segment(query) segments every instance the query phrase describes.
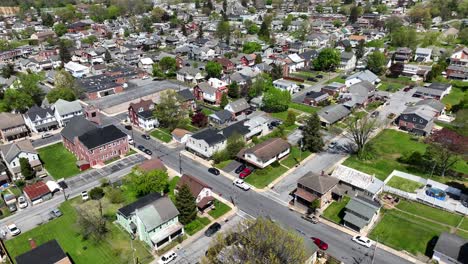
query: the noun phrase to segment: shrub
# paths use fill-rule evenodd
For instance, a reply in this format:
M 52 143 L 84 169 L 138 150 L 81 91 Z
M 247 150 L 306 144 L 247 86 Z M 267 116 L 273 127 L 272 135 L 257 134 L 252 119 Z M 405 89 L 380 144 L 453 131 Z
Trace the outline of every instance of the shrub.
M 109 200 L 112 204 L 119 204 L 124 202 L 125 200 L 125 198 L 121 190 L 119 189 L 111 188 L 113 189 L 109 189 L 106 194 Z

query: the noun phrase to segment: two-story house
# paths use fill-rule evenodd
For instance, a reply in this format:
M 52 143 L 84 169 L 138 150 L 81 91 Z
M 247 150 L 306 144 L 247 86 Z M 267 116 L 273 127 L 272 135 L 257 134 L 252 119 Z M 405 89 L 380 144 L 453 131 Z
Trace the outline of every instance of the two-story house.
M 71 102 L 61 99 L 59 99 L 53 104 L 52 109 L 54 110 L 54 114 L 55 118 L 58 122 L 61 127 L 65 127 L 71 118 L 75 117 L 76 116 L 83 116 L 83 109 L 81 105 L 78 100 L 72 101 Z
M 436 261 L 440 264 L 459 264 L 468 263 L 468 240 L 461 237 L 457 235 L 446 232 L 442 232 L 438 238 L 433 250 L 433 254 L 432 259 Z
M 214 61 L 218 63 L 222 66 L 224 75 L 225 74 L 229 74 L 231 73 L 235 70 L 235 66 L 234 63 L 227 58 L 221 57 L 223 58 L 216 58 L 212 61 Z
M 435 117 L 439 115 L 442 111 L 444 107 L 441 103 L 437 104 L 436 102 L 433 103 L 427 103 L 429 104 L 422 103 L 412 106 L 408 106 L 400 115 L 397 120 L 397 123 L 400 129 L 423 136 L 430 134 L 433 128 L 434 122 Z
M 157 193 L 150 193 L 134 202 L 117 210 L 117 223 L 123 227 L 128 233 L 147 244 L 151 249 L 158 250 L 185 233 L 183 227 L 179 222 L 178 219 L 179 212 L 170 199 Z
M 24 139 L 13 143 L 0 146 L 0 153 L 9 171 L 12 176 L 13 180 L 21 179 L 23 177 L 21 173 L 20 158 L 26 158 L 29 162 L 31 166 L 36 173 L 36 175 L 40 176 L 44 174 L 43 168 L 37 152 L 32 145 L 31 140 Z
M 193 112 L 197 109 L 196 100 L 196 99 L 194 95 L 190 90 L 191 89 L 185 89 L 177 91 L 177 96 L 179 100 L 182 104 L 182 107 L 186 107 L 184 108 L 188 110 Z
M 246 111 L 250 109 L 250 106 L 244 97 L 235 101 L 231 102 L 224 107 L 225 110 L 227 110 L 232 113 L 233 116 L 237 118 L 243 116 L 242 120 L 245 116 Z
M 140 99 L 139 103 L 130 103 L 128 110 L 128 115 L 130 123 L 135 126 L 139 127 L 147 131 L 156 128 L 159 124 L 157 120 L 153 115 L 153 112 L 155 108 L 155 104 L 152 100 L 148 100 Z
M 339 179 L 331 176 L 321 174 L 323 175 L 316 174 L 312 172 L 308 172 L 298 180 L 296 189 L 293 193 L 294 201 L 306 206 L 309 207 L 315 200 L 320 199 L 319 208 L 333 201 L 333 195 L 335 186 L 339 183 Z
M 60 126 L 56 119 L 55 114 L 53 109 L 49 107 L 45 108 L 37 107 L 39 106 L 35 105 L 29 109 L 24 115 L 25 123 L 32 132 L 37 133 L 56 129 Z
M 401 62 L 405 63 L 409 62 L 412 58 L 413 57 L 411 49 L 406 47 L 398 47 L 394 54 L 394 58 L 393 58 L 395 62 Z
M 178 81 L 192 84 L 196 84 L 202 82 L 205 78 L 205 76 L 201 70 L 191 67 L 183 67 L 177 71 L 176 76 L 176 77 Z
M 345 212 L 343 220 L 343 225 L 359 232 L 365 232 L 370 229 L 378 217 L 381 206 L 378 202 L 366 198 L 361 196 L 352 197 L 345 207 Z
M 415 52 L 414 59 L 414 61 L 419 62 L 430 62 L 433 60 L 431 59 L 432 53 L 432 49 L 428 48 L 417 48 Z
M 341 96 L 345 101 L 342 105 L 351 109 L 357 107 L 365 107 L 373 98 L 375 94 L 376 88 L 373 84 L 367 81 L 362 81 L 352 85 L 348 89 L 348 93 Z
M 468 80 L 468 48 L 463 48 L 461 49 L 456 51 L 451 55 L 450 60 L 450 65 L 446 68 L 447 78 L 452 79 L 464 80 Z
M 18 114 L 3 112 L 0 115 L 0 139 L 5 142 L 25 137 L 29 135 L 29 132 L 22 115 Z
M 208 128 L 195 133 L 188 138 L 186 142 L 186 149 L 196 154 L 206 158 L 210 158 L 215 152 L 222 150 L 226 147 L 226 137 L 217 130 L 212 128 Z
M 339 69 L 347 72 L 355 69 L 357 60 L 355 54 L 352 52 L 342 52 L 340 56 L 340 64 L 338 67 Z
M 89 75 L 90 71 L 90 68 L 81 64 L 71 61 L 64 65 L 64 69 L 72 74 L 74 77 L 79 78 Z
M 223 94 L 228 92 L 227 83 L 216 78 L 210 78 L 207 82 L 203 82 L 196 85 L 193 89 L 194 95 L 197 99 L 203 101 L 213 104 L 218 105 L 221 103 L 221 99 Z
M 345 81 L 346 86 L 348 87 L 352 86 L 352 85 L 363 81 L 367 81 L 371 83 L 372 84 L 376 85 L 381 81 L 378 77 L 377 75 L 376 75 L 372 72 L 368 70 L 363 70 L 365 71 L 358 72 L 347 77 Z
M 259 168 L 264 168 L 286 156 L 290 153 L 290 144 L 286 141 L 280 138 L 271 138 L 250 148 L 242 149 L 237 155 L 238 158 L 242 160 Z
M 183 185 L 187 185 L 191 192 L 193 197 L 195 197 L 198 209 L 202 212 L 213 204 L 214 199 L 212 189 L 209 185 L 200 180 L 193 176 L 185 174 L 184 173 L 178 182 L 174 191 L 176 193 L 181 189 Z

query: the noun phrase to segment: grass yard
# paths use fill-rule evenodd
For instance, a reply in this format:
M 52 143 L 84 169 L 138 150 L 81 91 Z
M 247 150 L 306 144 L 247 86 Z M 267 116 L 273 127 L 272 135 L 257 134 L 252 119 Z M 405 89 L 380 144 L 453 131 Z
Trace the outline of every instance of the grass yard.
M 204 108 L 200 111 L 207 116 L 208 116 L 214 113 L 214 111 L 210 109 L 206 108 Z
M 215 165 L 216 168 L 221 169 L 222 169 L 232 162 L 234 160 L 228 159 L 230 160 L 223 161 Z
M 310 72 L 304 71 L 298 71 L 291 74 L 294 76 L 295 76 L 306 79 L 309 78 L 315 77 L 315 76 L 320 73 L 316 73 Z
M 130 148 L 126 155 L 125 154 L 126 157 L 134 154 L 137 153 L 134 149 Z
M 288 170 L 287 168 L 283 166 L 276 162 L 263 169 L 258 169 L 256 170 L 244 180 L 246 182 L 256 187 L 261 189 L 266 187 L 269 184 Z
M 103 241 L 95 242 L 92 239 L 84 240 L 77 230 L 75 225 L 77 214 L 72 204 L 73 200 L 64 203 L 60 206 L 63 216 L 50 222 L 46 223 L 5 242 L 7 248 L 13 258 L 30 250 L 28 239 L 33 238 L 39 246 L 40 245 L 53 239 L 56 239 L 65 252 L 72 258 L 73 263 L 80 264 L 94 263 L 99 264 L 112 263 L 116 264 L 121 263 L 130 263 L 132 259 L 132 255 L 130 241 L 130 236 L 115 225 L 111 223 L 107 224 L 109 231 Z M 134 256 L 144 263 L 149 263 L 153 258 L 141 241 L 134 240 L 133 245 L 136 250 Z
M 398 250 L 405 250 L 415 255 L 422 254 L 429 256 L 432 254 L 431 250 L 428 250 L 428 246 L 432 240 L 437 238 L 444 231 L 449 231 L 449 228 L 426 221 L 422 219 L 412 217 L 401 212 L 393 210 L 384 211 L 384 215 L 382 219 L 375 227 L 369 235 L 370 238 Z
M 461 228 L 467 231 L 468 233 L 468 217 L 464 217 L 463 221 L 459 227 L 460 228 Z
M 297 164 L 301 161 L 308 157 L 311 153 L 311 152 L 306 150 L 301 152 L 299 147 L 293 147 L 292 146 L 291 151 L 287 158 L 282 160 L 280 163 L 290 168 L 294 167 Z
M 326 84 L 329 84 L 335 82 L 342 83 L 344 84 L 346 80 L 344 77 L 343 79 L 341 75 L 339 76 L 338 76 L 334 78 L 333 78 L 326 82 Z M 327 75 L 326 77 L 328 77 Z
M 459 230 L 455 233 L 458 235 L 466 239 L 468 239 L 468 231 L 465 231 Z
M 184 226 L 184 229 L 187 234 L 191 236 L 199 231 L 209 224 L 210 224 L 211 221 L 206 217 L 198 217 L 197 215 L 197 218 L 191 222 Z
M 341 223 L 344 217 L 344 209 L 347 204 L 350 200 L 350 197 L 344 195 L 341 201 L 335 201 L 331 203 L 323 213 L 322 216 L 326 219 L 338 224 L 342 224 Z
M 67 178 L 75 175 L 79 173 L 80 171 L 76 165 L 76 160 L 75 156 L 64 147 L 62 143 L 58 143 L 42 148 L 38 149 L 39 156 L 44 165 L 45 168 L 54 179 Z
M 421 183 L 396 176 L 393 176 L 390 180 L 386 185 L 395 188 L 411 193 L 415 193 L 416 189 L 417 189 L 423 186 Z
M 303 112 L 308 113 L 312 113 L 317 112 L 319 108 L 310 106 L 308 105 L 292 102 L 290 103 L 289 104 L 289 108 L 292 109 Z
M 293 109 L 289 109 L 289 110 L 281 112 L 274 113 L 270 113 L 270 115 L 274 118 L 279 119 L 283 121 L 285 121 L 287 119 L 288 111 L 291 111 L 295 113 L 297 118 L 297 115 L 301 114 L 301 112 L 297 112 L 299 111 Z
M 395 92 L 399 90 L 404 87 L 405 87 L 405 85 L 400 83 L 392 82 L 383 82 L 382 84 L 378 86 L 378 90 L 391 92 Z
M 411 202 L 404 200 L 400 200 L 399 205 L 398 203 L 397 208 L 406 212 L 413 214 L 442 223 L 455 227 L 463 220 L 463 216 L 445 211 L 437 208 L 432 207 L 416 202 Z
M 169 182 L 169 187 L 168 185 L 169 190 L 168 195 L 170 199 L 174 202 L 175 202 L 175 197 L 174 190 L 177 184 L 180 179 L 180 177 L 178 176 L 174 176 Z
M 172 139 L 172 135 L 165 132 L 161 130 L 157 129 L 155 129 L 149 134 L 152 136 L 166 143 L 170 142 Z
M 215 219 L 216 219 L 222 216 L 231 210 L 231 207 L 225 204 L 218 200 L 215 200 L 214 203 L 215 209 L 209 211 L 208 214 Z
M 462 100 L 464 96 L 464 92 L 459 88 L 455 87 L 452 87 L 452 89 L 450 93 L 441 99 L 442 103 L 446 104 L 446 105 L 450 104 L 452 106 L 456 105 Z

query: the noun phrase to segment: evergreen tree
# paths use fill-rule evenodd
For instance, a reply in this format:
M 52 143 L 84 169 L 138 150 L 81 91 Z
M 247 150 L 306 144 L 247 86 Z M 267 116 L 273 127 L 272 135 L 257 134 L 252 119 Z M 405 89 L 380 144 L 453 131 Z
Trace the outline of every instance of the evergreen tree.
M 266 22 L 264 20 L 261 25 L 260 29 L 258 33 L 259 38 L 264 41 L 268 42 L 270 39 L 270 31 Z
M 30 164 L 28 159 L 26 158 L 20 158 L 20 169 L 21 173 L 26 180 L 30 180 L 31 179 L 35 176 L 34 173 L 34 172 Z
M 188 185 L 183 184 L 175 196 L 175 205 L 179 212 L 179 216 L 178 218 L 181 224 L 185 225 L 196 219 L 197 211 L 196 199 L 193 196 Z
M 60 41 L 59 46 L 59 56 L 62 63 L 62 65 L 70 61 L 71 60 L 71 56 L 70 52 L 66 46 L 64 41 Z
M 220 106 L 223 108 L 229 103 L 228 97 L 226 93 L 223 93 L 222 97 L 221 98 Z
M 185 24 L 182 24 L 181 29 L 183 35 L 186 36 L 188 35 L 187 32 Z
M 227 0 L 224 0 L 223 3 L 223 10 L 225 14 L 227 11 Z
M 228 93 L 229 97 L 234 98 L 238 98 L 239 96 L 239 87 L 237 83 L 238 82 L 233 81 L 229 86 L 229 88 Z
M 357 60 L 361 59 L 364 55 L 365 49 L 364 51 L 365 42 L 362 38 L 358 43 L 358 45 L 357 45 L 355 53 Z
M 106 49 L 105 53 L 105 57 L 104 58 L 107 63 L 109 63 L 112 59 L 112 57 L 109 51 Z
M 303 130 L 303 148 L 312 152 L 317 152 L 323 149 L 324 143 L 322 137 L 320 133 L 320 121 L 318 116 L 317 113 L 312 113 L 308 119 L 307 118 L 306 123 Z
M 198 34 L 197 38 L 199 38 L 199 39 L 203 37 L 203 32 L 204 34 L 203 29 L 203 28 L 201 24 L 199 26 Z

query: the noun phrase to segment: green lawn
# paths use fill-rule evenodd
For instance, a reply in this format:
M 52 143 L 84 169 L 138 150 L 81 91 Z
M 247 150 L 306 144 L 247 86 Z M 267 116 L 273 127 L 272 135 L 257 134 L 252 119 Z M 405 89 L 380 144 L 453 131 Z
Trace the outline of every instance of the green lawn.
M 104 162 L 105 165 L 109 164 L 116 161 L 120 159 L 120 156 L 119 156 L 112 158 Z
M 150 134 L 152 136 L 166 143 L 170 142 L 172 139 L 172 138 L 171 134 L 169 134 L 161 130 L 158 129 L 154 129 Z
M 134 154 L 137 153 L 134 149 L 130 148 L 126 155 L 124 156 L 129 156 Z
M 344 84 L 346 80 L 344 77 L 343 79 L 341 75 L 340 75 L 336 77 L 331 79 L 325 83 L 329 84 L 335 82 L 342 83 Z
M 449 228 L 420 219 L 408 216 L 402 212 L 399 212 L 394 210 L 384 211 L 384 215 L 382 219 L 375 227 L 369 235 L 370 238 L 398 250 L 405 250 L 413 254 L 425 254 L 429 256 L 432 252 L 426 254 L 426 252 L 428 245 L 431 240 L 436 238 L 444 231 L 449 231 Z
M 460 228 L 464 229 L 464 230 L 468 231 L 468 217 L 464 217 L 462 224 L 461 223 Z
M 460 215 L 452 213 L 436 208 L 432 207 L 416 202 L 411 202 L 404 200 L 400 200 L 399 205 L 398 203 L 397 208 L 406 212 L 410 213 L 445 224 L 456 227 L 460 222 L 464 218 Z
M 468 231 L 465 231 L 459 230 L 455 233 L 458 235 L 466 239 L 468 239 Z
M 64 203 L 60 206 L 63 216 L 50 222 L 39 226 L 12 239 L 5 242 L 7 248 L 13 258 L 30 250 L 29 241 L 30 238 L 34 239 L 38 245 L 42 244 L 53 239 L 56 239 L 65 252 L 72 258 L 73 262 L 77 264 L 100 263 L 130 263 L 132 260 L 132 255 L 130 241 L 130 236 L 112 223 L 108 223 L 109 232 L 103 241 L 97 243 L 90 239 L 84 240 L 81 235 L 77 232 L 76 225 L 76 212 L 72 204 L 72 200 Z M 132 243 L 136 250 L 134 256 L 144 263 L 149 263 L 153 258 L 141 241 L 136 240 Z
M 256 170 L 244 180 L 246 182 L 260 189 L 265 187 L 288 170 L 287 169 L 286 167 L 280 165 L 280 164 L 276 162 L 263 169 L 258 169 Z
M 331 203 L 323 213 L 322 215 L 325 219 L 329 220 L 338 224 L 341 224 L 344 217 L 344 209 L 347 204 L 350 200 L 351 199 L 347 196 L 343 196 L 343 198 L 339 201 L 335 201 Z
M 393 176 L 390 180 L 386 185 L 395 188 L 408 192 L 413 193 L 415 193 L 416 189 L 417 189 L 423 186 L 423 184 L 397 176 Z
M 456 105 L 462 100 L 464 96 L 464 92 L 459 88 L 455 87 L 452 87 L 452 89 L 450 93 L 444 97 L 443 97 L 441 101 L 445 104 L 449 104 L 452 106 Z
M 221 169 L 222 169 L 232 162 L 234 160 L 228 159 L 230 160 L 223 161 L 215 165 L 216 168 Z
M 174 176 L 169 182 L 169 187 L 168 185 L 169 190 L 168 195 L 170 199 L 174 202 L 175 201 L 174 190 L 177 184 L 180 179 L 180 177 L 178 176 Z
M 315 77 L 318 73 L 309 72 L 305 71 L 298 71 L 291 74 L 294 76 L 295 76 L 306 79 L 309 78 Z
M 285 121 L 287 119 L 288 111 L 292 111 L 293 112 L 297 115 L 301 114 L 301 112 L 297 112 L 299 111 L 293 109 L 289 109 L 289 110 L 281 112 L 274 113 L 270 113 L 270 115 L 274 118 L 279 119 L 283 121 Z
M 207 108 L 203 108 L 202 111 L 202 113 L 206 115 L 207 116 L 208 116 L 214 113 L 214 111 L 211 111 L 213 110 Z
M 197 217 L 196 219 L 184 226 L 184 229 L 187 234 L 191 236 L 199 231 L 209 224 L 211 221 L 206 217 Z
M 218 200 L 215 200 L 214 203 L 215 209 L 209 211 L 209 215 L 215 219 L 216 219 L 222 216 L 231 210 L 231 207 L 225 204 Z
M 75 156 L 64 147 L 62 143 L 58 143 L 42 148 L 38 149 L 39 156 L 44 165 L 45 168 L 54 179 L 67 178 L 75 175 L 79 173 L 80 171 L 76 165 L 76 160 Z
M 292 109 L 307 113 L 313 113 L 318 111 L 318 108 L 303 104 L 292 102 L 290 103 L 289 104 L 289 108 Z
M 291 148 L 291 151 L 288 157 L 281 161 L 280 163 L 290 168 L 294 167 L 297 164 L 301 161 L 308 157 L 311 153 L 311 152 L 306 150 L 301 152 L 299 147 L 295 147 L 295 146 Z
M 378 90 L 391 92 L 395 92 L 399 90 L 405 86 L 404 84 L 393 82 L 383 82 L 381 83 L 383 84 L 379 85 Z

